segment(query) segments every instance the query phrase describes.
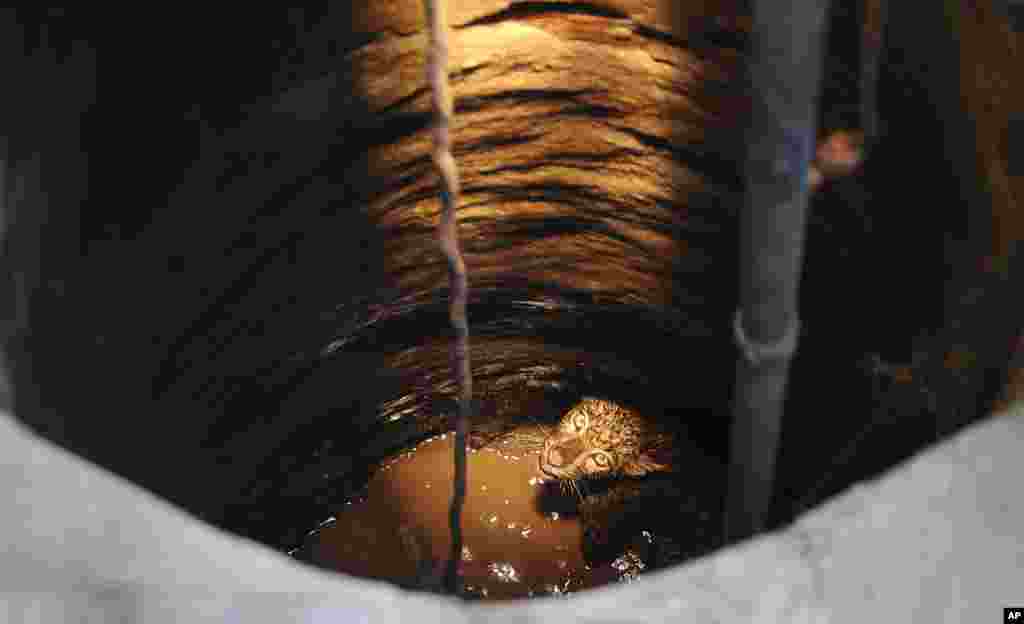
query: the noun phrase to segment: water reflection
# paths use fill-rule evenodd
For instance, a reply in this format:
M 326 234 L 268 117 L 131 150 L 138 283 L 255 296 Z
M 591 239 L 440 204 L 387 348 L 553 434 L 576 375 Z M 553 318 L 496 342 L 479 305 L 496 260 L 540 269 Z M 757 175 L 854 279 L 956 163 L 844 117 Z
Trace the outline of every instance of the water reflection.
M 539 471 L 537 459 L 541 428 L 526 426 L 468 456 L 468 490 L 463 516 L 464 543 L 461 566 L 467 594 L 489 600 L 548 595 L 562 595 L 614 581 L 630 582 L 648 568 L 653 553 L 630 542 L 605 564 L 588 566 L 583 549 L 584 532 L 579 513 L 549 511 L 542 499 L 556 491 Z M 453 436 L 439 435 L 385 461 L 367 485 L 366 495 L 345 508 L 333 522 L 323 524 L 310 537 L 301 557 L 321 566 L 346 573 L 415 586 L 426 563 L 442 561 L 449 549 L 448 512 L 451 490 Z M 653 545 L 654 535 L 644 530 L 642 538 Z
M 438 559 L 446 554 L 448 500 L 450 496 L 451 452 L 430 450 L 451 446 L 444 433 L 452 426 L 451 348 L 445 298 L 422 299 L 406 298 L 391 308 L 369 305 L 341 310 L 344 345 L 325 358 L 318 349 L 306 359 L 317 363 L 295 379 L 295 392 L 278 421 L 293 431 L 254 477 L 242 503 L 231 508 L 257 538 L 276 541 L 285 552 L 297 545 L 308 530 L 330 515 L 338 519 L 329 532 L 386 540 L 366 562 L 337 546 L 329 567 L 396 581 L 414 577 L 417 569 L 406 553 L 417 548 Z M 529 584 L 530 573 L 506 554 L 518 542 L 549 542 L 547 553 L 580 552 L 579 536 L 542 536 L 553 525 L 580 528 L 572 512 L 573 501 L 516 515 L 529 495 L 534 498 L 543 482 L 529 447 L 509 437 L 499 442 L 495 437 L 532 423 L 551 424 L 584 394 L 626 398 L 640 409 L 698 431 L 707 440 L 724 439 L 724 421 L 707 408 L 726 405 L 732 358 L 726 324 L 720 336 L 709 331 L 704 318 L 685 317 L 670 309 L 605 303 L 580 293 L 549 294 L 509 292 L 500 296 L 477 289 L 471 311 L 475 409 L 470 440 L 470 506 L 464 521 L 498 528 L 513 541 L 485 556 L 468 542 L 483 579 L 489 578 L 488 564 L 508 562 L 517 572 L 527 592 L 545 593 L 544 584 Z M 580 566 L 564 556 L 565 570 L 551 563 L 550 584 L 564 593 L 589 582 L 574 580 Z M 412 533 L 396 538 L 407 516 L 423 515 L 441 532 L 419 539 Z M 490 598 L 509 592 L 480 580 L 473 585 L 487 589 Z M 408 463 L 424 462 L 424 470 L 408 476 Z M 369 467 L 381 457 L 391 457 L 370 477 Z M 518 474 L 523 482 L 510 489 L 507 474 Z M 367 500 L 355 494 L 369 480 Z M 399 569 L 381 560 L 406 560 Z M 438 467 L 426 471 L 431 456 Z

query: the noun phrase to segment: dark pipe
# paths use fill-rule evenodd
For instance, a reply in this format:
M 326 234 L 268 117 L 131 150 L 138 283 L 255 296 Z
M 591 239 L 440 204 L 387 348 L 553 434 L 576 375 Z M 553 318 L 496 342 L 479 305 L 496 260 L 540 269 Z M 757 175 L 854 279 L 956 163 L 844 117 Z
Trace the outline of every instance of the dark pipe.
M 7 138 L 0 135 L 0 247 L 4 242 L 8 216 L 6 212 L 6 186 L 7 150 Z M 10 411 L 13 406 L 13 402 L 9 377 L 7 371 L 6 355 L 0 351 L 0 411 Z M 14 314 L 10 314 L 7 318 L 13 318 Z
M 861 58 L 861 67 L 860 84 L 861 122 L 864 132 L 864 153 L 874 147 L 882 130 L 877 110 L 877 88 L 883 39 L 886 22 L 886 0 L 862 0 L 862 21 L 860 50 Z
M 798 331 L 797 294 L 807 207 L 806 175 L 814 140 L 815 101 L 820 79 L 827 0 L 810 2 L 761 0 L 754 3 L 754 33 L 750 77 L 752 103 L 745 168 L 746 192 L 740 226 L 740 308 L 735 319 L 736 339 L 742 353 L 736 365 L 737 381 L 734 398 L 725 533 L 727 539 L 738 539 L 760 531 L 771 499 L 783 401 L 790 359 L 796 348 Z

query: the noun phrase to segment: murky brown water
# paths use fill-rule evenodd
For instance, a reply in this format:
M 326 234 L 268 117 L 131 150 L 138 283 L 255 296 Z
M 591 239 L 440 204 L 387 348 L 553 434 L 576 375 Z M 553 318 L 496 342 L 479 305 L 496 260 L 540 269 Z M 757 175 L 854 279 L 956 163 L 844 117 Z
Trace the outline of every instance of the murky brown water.
M 591 569 L 585 563 L 581 549 L 583 532 L 580 521 L 573 513 L 550 511 L 551 505 L 541 505 L 542 497 L 550 495 L 552 485 L 545 485 L 537 465 L 537 450 L 526 438 L 539 436 L 536 428 L 521 428 L 515 435 L 468 454 L 468 491 L 463 516 L 464 545 L 462 566 L 467 593 L 489 599 L 514 598 L 548 594 L 564 594 L 617 580 L 630 581 L 646 566 L 638 554 L 628 550 L 611 562 Z M 415 582 L 418 564 L 427 556 L 443 561 L 449 550 L 448 508 L 452 492 L 452 433 L 428 439 L 410 451 L 386 461 L 369 482 L 365 498 L 349 502 L 342 511 L 311 535 L 302 558 L 337 571 L 402 583 Z

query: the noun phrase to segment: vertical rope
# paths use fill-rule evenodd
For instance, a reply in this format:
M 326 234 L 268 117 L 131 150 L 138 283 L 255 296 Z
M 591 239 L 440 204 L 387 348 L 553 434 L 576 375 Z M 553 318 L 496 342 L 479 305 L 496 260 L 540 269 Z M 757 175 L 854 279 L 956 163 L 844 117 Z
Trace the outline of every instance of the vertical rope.
M 457 596 L 462 590 L 459 568 L 462 550 L 461 514 L 466 492 L 466 438 L 471 411 L 472 384 L 468 348 L 469 331 L 465 310 L 468 290 L 466 271 L 458 240 L 455 213 L 460 191 L 457 167 L 451 152 L 450 127 L 453 109 L 447 74 L 448 39 L 445 0 L 424 0 L 429 30 L 429 41 L 426 57 L 427 78 L 432 90 L 432 103 L 435 114 L 433 133 L 434 147 L 432 157 L 441 181 L 442 212 L 437 231 L 440 246 L 447 259 L 450 288 L 450 320 L 455 332 L 455 341 L 452 354 L 453 368 L 458 384 L 458 413 L 455 420 L 453 495 L 449 515 L 451 539 L 451 549 L 445 577 L 445 587 Z

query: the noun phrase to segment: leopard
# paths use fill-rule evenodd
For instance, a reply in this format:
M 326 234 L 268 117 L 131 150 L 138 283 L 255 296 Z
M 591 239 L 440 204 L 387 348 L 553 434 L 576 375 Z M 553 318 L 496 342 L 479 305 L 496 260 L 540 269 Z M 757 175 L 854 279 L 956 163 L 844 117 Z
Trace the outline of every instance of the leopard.
M 676 514 L 660 513 L 674 507 L 691 520 L 696 518 L 697 508 L 707 506 L 717 487 L 715 476 L 724 475 L 724 467 L 720 461 L 700 449 L 678 431 L 635 409 L 608 399 L 584 396 L 566 412 L 544 438 L 538 460 L 539 470 L 563 490 L 574 493 L 578 499 L 578 511 L 584 531 L 584 554 L 589 564 L 599 564 L 619 552 L 626 543 L 635 539 L 655 523 L 665 521 L 677 526 Z M 695 532 L 713 529 L 695 525 Z M 689 474 L 698 475 L 698 480 L 686 479 Z
M 606 478 L 627 476 L 640 477 L 651 473 L 671 470 L 672 435 L 649 419 L 645 419 L 638 411 L 609 400 L 591 397 L 585 397 L 563 415 L 556 427 L 545 439 L 539 458 L 539 469 L 553 479 L 568 480 Z

